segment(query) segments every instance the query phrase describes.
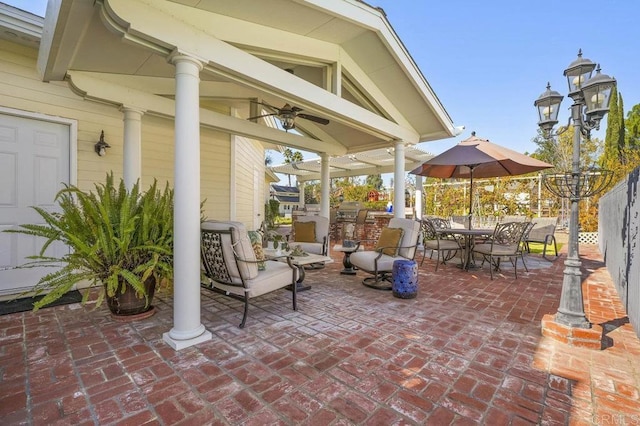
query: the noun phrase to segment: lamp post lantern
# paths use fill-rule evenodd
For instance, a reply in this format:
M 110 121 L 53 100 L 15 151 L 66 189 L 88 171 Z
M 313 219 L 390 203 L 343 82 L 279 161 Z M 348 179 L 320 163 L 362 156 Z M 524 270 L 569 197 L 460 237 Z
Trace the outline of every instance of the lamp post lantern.
M 609 110 L 610 94 L 616 83 L 615 79 L 600 73 L 599 66 L 587 59 L 582 58 L 581 49 L 577 57 L 564 72 L 569 88 L 568 95 L 573 101 L 569 123 L 553 133 L 553 127 L 558 123 L 557 116 L 563 96 L 551 89 L 548 83 L 547 89 L 533 104 L 538 108 L 539 120 L 538 124 L 546 138 L 554 137 L 566 131 L 572 122 L 574 128 L 571 172 L 557 173 L 544 176 L 544 184 L 551 192 L 560 197 L 569 199 L 571 203 L 569 226 L 568 253 L 565 265 L 560 304 L 554 321 L 569 327 L 590 328 L 591 326 L 585 315 L 583 301 L 581 273 L 581 264 L 578 247 L 579 205 L 580 199 L 587 198 L 600 192 L 608 186 L 612 177 L 612 171 L 591 169 L 587 171 L 581 170 L 580 159 L 580 145 L 582 137 L 590 137 L 591 130 L 599 129 L 600 121 Z M 592 77 L 592 71 L 597 68 L 597 74 Z

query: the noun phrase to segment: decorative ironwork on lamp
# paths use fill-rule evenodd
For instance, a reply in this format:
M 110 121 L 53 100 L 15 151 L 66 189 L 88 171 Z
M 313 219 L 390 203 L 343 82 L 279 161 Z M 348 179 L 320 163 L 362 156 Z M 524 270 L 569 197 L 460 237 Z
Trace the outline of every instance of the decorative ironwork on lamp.
M 553 132 L 553 127 L 558 123 L 557 116 L 563 96 L 551 89 L 548 82 L 546 91 L 533 103 L 538 108 L 539 120 L 538 124 L 545 138 L 555 137 L 565 132 L 573 121 L 574 132 L 571 171 L 543 175 L 543 182 L 549 191 L 562 198 L 568 198 L 571 202 L 569 229 L 568 255 L 565 264 L 563 283 L 560 304 L 555 318 L 556 322 L 572 327 L 587 328 L 592 327 L 585 315 L 584 310 L 580 267 L 581 263 L 578 250 L 579 201 L 597 194 L 604 190 L 610 183 L 613 175 L 612 171 L 593 168 L 583 171 L 580 165 L 580 145 L 582 137 L 589 138 L 591 130 L 599 128 L 600 122 L 609 110 L 610 94 L 616 83 L 615 79 L 600 73 L 600 67 L 591 61 L 583 57 L 580 49 L 577 57 L 564 72 L 569 88 L 568 96 L 574 101 L 567 125 L 559 128 L 557 132 Z M 597 67 L 597 74 L 591 78 L 592 73 Z
M 111 147 L 104 139 L 104 132 L 102 129 L 99 141 L 94 145 L 95 152 L 100 156 L 104 156 L 106 153 L 106 149 Z

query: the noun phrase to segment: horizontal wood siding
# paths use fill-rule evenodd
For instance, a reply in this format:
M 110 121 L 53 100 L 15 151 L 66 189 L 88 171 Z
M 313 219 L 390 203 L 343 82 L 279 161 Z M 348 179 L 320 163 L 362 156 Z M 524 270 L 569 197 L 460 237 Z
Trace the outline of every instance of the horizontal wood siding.
M 118 180 L 123 174 L 123 114 L 116 105 L 108 105 L 85 100 L 71 91 L 66 82 L 45 83 L 40 80 L 36 71 L 37 51 L 0 40 L 0 105 L 10 108 L 65 118 L 78 121 L 77 166 L 78 187 L 90 191 L 96 182 L 103 182 L 107 173 L 112 171 Z M 213 219 L 229 219 L 230 187 L 230 135 L 207 129 L 201 129 L 201 198 L 206 200 L 205 215 Z M 174 167 L 174 124 L 172 120 L 149 115 L 142 115 L 142 187 L 146 188 L 156 177 L 163 186 L 166 181 L 173 187 Z M 106 141 L 111 146 L 104 157 L 98 156 L 93 149 L 103 129 Z
M 230 140 L 230 135 L 208 129 L 201 129 L 201 195 L 202 199 L 206 199 L 205 206 L 205 214 L 208 219 L 223 220 L 230 220 L 231 181 Z
M 77 157 L 78 163 L 77 177 L 79 186 L 83 189 L 92 189 L 94 181 L 103 181 L 107 172 L 113 170 L 116 177 L 122 176 L 122 146 L 117 141 L 122 139 L 122 115 L 116 107 L 92 102 L 85 101 L 70 90 L 65 82 L 44 83 L 40 80 L 36 71 L 36 51 L 26 48 L 14 49 L 15 45 L 0 40 L 0 104 L 6 107 L 76 120 L 78 124 Z M 105 139 L 112 147 L 104 157 L 99 157 L 94 150 L 94 145 L 98 140 L 102 129 L 105 133 Z
M 264 186 L 264 149 L 259 142 L 243 137 L 234 137 L 236 153 L 235 156 L 236 202 L 236 220 L 242 222 L 250 229 L 254 229 L 254 201 L 256 198 L 260 200 L 264 199 L 262 193 Z M 258 167 L 260 180 L 256 188 L 254 186 L 254 169 Z M 260 191 L 259 197 L 255 197 L 255 191 Z M 263 208 L 258 206 L 258 212 L 262 213 Z

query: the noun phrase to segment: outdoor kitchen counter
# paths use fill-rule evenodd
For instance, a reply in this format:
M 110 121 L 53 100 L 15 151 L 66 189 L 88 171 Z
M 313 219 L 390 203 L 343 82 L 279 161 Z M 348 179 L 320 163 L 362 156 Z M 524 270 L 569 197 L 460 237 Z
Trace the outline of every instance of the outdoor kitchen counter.
M 363 245 L 368 246 L 365 240 L 369 240 L 372 245 L 377 241 L 383 228 L 388 226 L 389 220 L 393 217 L 392 213 L 381 211 L 369 211 L 366 222 L 363 226 L 358 226 L 356 230 L 356 234 L 354 239 L 363 241 Z M 341 239 L 344 222 L 338 222 L 336 225 L 336 230 L 332 237 L 337 243 Z

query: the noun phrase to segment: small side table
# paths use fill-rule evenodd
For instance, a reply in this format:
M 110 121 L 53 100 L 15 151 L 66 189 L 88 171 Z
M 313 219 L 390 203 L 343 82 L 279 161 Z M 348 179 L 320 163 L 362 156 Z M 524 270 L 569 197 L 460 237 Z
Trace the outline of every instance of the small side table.
M 418 268 L 417 263 L 413 260 L 396 260 L 393 262 L 392 273 L 392 280 L 393 278 L 392 289 L 393 295 L 398 298 L 407 299 L 416 298 L 418 291 Z
M 332 246 L 334 251 L 344 252 L 343 264 L 344 268 L 340 273 L 346 275 L 356 275 L 356 270 L 353 266 L 350 261 L 350 255 L 354 252 L 359 250 L 363 250 L 363 248 L 360 244 L 353 247 L 345 247 L 339 244 Z

